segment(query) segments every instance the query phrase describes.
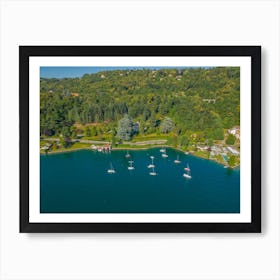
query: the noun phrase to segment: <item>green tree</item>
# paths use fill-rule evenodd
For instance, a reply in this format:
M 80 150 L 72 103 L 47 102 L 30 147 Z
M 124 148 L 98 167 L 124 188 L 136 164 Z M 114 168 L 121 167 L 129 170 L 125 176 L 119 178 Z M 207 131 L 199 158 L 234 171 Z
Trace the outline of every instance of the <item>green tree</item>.
M 142 116 L 143 114 L 143 121 L 144 121 L 148 120 L 151 115 L 151 113 L 147 106 L 145 106 L 143 112 Z
M 125 141 L 131 140 L 133 133 L 133 123 L 130 117 L 126 114 L 119 122 L 118 124 L 117 135 L 121 140 L 127 140 Z
M 92 136 L 92 132 L 90 128 L 87 126 L 86 125 L 85 131 L 85 135 L 88 137 Z
M 184 135 L 180 138 L 180 142 L 179 140 L 181 146 L 186 147 L 189 145 L 189 138 L 185 135 Z
M 62 147 L 66 148 L 70 146 L 71 145 L 71 141 L 70 138 L 65 137 L 61 137 L 60 140 L 60 144 L 61 142 Z
M 236 157 L 232 155 L 229 157 L 228 163 L 230 167 L 231 167 L 235 166 L 236 162 Z
M 175 135 L 174 134 L 171 138 L 171 144 L 173 147 L 177 147 L 178 143 L 178 137 Z
M 116 138 L 114 134 L 112 134 L 111 139 L 111 143 L 112 147 L 115 147 L 116 145 Z
M 213 146 L 214 142 L 212 138 L 208 139 L 208 146 L 211 146 L 209 147 Z
M 229 134 L 226 140 L 226 144 L 229 145 L 234 145 L 234 144 L 236 140 L 235 136 L 233 134 Z
M 224 133 L 223 128 L 216 128 L 215 130 L 214 128 L 213 135 L 214 139 L 217 140 L 224 140 Z
M 92 131 L 92 135 L 95 136 L 99 135 L 98 134 L 97 130 L 95 126 L 93 126 L 91 130 Z
M 72 139 L 76 137 L 77 136 L 77 132 L 75 128 L 75 127 L 72 126 L 71 129 L 71 137 Z
M 160 126 L 160 131 L 163 133 L 168 133 L 173 129 L 174 125 L 172 120 L 171 119 L 171 118 L 166 117 L 162 122 Z
M 64 126 L 61 131 L 62 136 L 65 138 L 70 138 L 72 133 L 71 128 L 70 126 Z

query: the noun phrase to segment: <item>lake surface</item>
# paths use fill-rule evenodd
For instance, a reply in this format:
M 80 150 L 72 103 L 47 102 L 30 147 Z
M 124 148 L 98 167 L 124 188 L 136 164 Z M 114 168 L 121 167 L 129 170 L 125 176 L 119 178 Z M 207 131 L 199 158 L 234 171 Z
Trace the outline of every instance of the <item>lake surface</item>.
M 65 153 L 40 156 L 40 207 L 41 213 L 240 213 L 240 169 L 233 170 L 224 168 L 223 166 L 212 161 L 191 156 L 170 148 L 166 149 L 169 158 L 162 158 L 159 147 L 147 150 L 129 151 L 131 156 L 128 160 L 125 156 L 128 151 L 113 151 L 108 154 L 86 150 Z M 148 175 L 153 170 L 146 168 L 151 162 L 150 156 L 155 156 L 154 160 L 156 176 Z M 183 178 L 184 168 L 189 163 L 192 179 Z M 117 173 L 108 175 L 107 171 L 110 167 L 110 162 Z M 134 170 L 128 170 L 129 160 L 133 160 Z M 173 163 L 179 155 L 180 164 Z

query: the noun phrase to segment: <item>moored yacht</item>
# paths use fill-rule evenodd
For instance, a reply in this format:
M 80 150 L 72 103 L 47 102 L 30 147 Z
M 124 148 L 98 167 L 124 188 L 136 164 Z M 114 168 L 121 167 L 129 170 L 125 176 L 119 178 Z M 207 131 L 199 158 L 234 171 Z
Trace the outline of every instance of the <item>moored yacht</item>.
M 126 155 L 124 156 L 127 158 L 131 157 L 130 156 L 129 152 L 127 151 Z
M 114 170 L 112 163 L 110 163 L 110 169 L 107 170 L 107 173 L 112 174 L 116 173 L 115 172 L 115 168 Z
M 189 163 L 188 165 L 187 163 L 187 167 L 184 168 L 185 171 L 190 171 Z
M 132 166 L 133 162 L 134 161 L 129 161 L 130 166 L 128 166 L 128 170 L 134 170 L 135 169 L 133 165 Z
M 149 175 L 153 176 L 157 175 L 157 174 L 154 169 L 154 167 L 152 167 L 152 172 L 149 173 Z
M 193 178 L 191 176 L 191 175 L 185 173 L 184 172 L 183 177 L 185 177 L 189 179 Z
M 186 165 L 188 166 L 184 168 L 185 172 L 183 175 L 183 177 L 188 178 L 186 179 L 191 179 L 192 178 L 191 174 L 191 170 L 189 166 L 189 164 Z
M 162 157 L 167 158 L 168 156 L 166 153 L 166 152 L 162 154 Z
M 182 162 L 179 160 L 179 155 L 177 155 L 177 159 L 173 161 L 175 162 L 174 163 L 178 164 Z
M 149 168 L 154 168 L 155 166 L 153 162 L 154 158 L 154 156 L 150 156 L 152 162 L 150 162 L 152 163 L 147 166 Z

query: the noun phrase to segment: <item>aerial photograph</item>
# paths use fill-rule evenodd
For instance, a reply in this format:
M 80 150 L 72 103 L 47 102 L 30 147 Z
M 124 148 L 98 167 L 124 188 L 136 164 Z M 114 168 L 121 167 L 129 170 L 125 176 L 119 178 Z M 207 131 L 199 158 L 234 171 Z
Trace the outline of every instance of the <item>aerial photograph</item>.
M 62 66 L 40 67 L 40 213 L 227 213 L 240 213 L 240 67 L 148 66 L 139 66 L 94 66 L 90 67 L 70 66 Z

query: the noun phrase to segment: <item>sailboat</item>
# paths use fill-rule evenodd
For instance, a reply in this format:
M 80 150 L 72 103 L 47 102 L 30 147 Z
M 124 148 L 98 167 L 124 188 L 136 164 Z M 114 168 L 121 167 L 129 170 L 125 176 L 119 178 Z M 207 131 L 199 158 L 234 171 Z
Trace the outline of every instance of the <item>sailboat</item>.
M 187 163 L 187 167 L 184 168 L 185 171 L 190 171 L 189 163 L 188 165 Z
M 160 151 L 161 153 L 165 153 L 166 151 L 166 149 L 165 148 L 161 148 Z
M 163 154 L 162 152 L 162 157 L 167 158 L 169 156 L 166 154 L 166 150 Z
M 152 176 L 154 176 L 158 174 L 154 171 L 154 167 L 152 167 L 152 172 L 148 173 Z
M 116 173 L 115 172 L 115 168 L 114 170 L 112 163 L 110 163 L 110 169 L 107 170 L 107 173 L 112 174 Z
M 184 168 L 185 172 L 183 175 L 183 177 L 188 178 L 186 179 L 191 179 L 192 178 L 191 174 L 191 170 L 189 166 L 189 164 L 186 165 L 188 166 Z
M 127 158 L 131 157 L 130 156 L 129 152 L 127 151 L 126 155 L 124 156 Z
M 154 159 L 154 156 L 149 157 L 151 158 L 152 162 L 152 163 L 147 166 L 149 168 L 154 168 L 155 166 L 153 162 Z
M 135 169 L 134 166 L 132 166 L 133 161 L 129 161 L 130 167 L 129 165 L 128 170 L 134 170 Z
M 178 164 L 182 162 L 179 160 L 179 155 L 177 155 L 177 159 L 173 161 L 175 162 L 174 163 Z

